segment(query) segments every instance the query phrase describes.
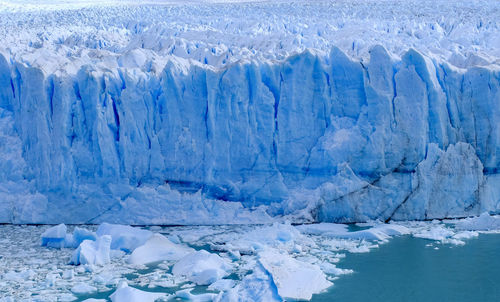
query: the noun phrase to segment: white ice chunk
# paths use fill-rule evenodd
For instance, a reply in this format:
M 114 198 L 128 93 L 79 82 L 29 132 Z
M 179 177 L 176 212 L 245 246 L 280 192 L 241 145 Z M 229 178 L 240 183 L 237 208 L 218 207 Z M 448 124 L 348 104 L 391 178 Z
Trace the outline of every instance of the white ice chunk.
M 73 253 L 70 263 L 75 265 L 84 264 L 82 265 L 89 264 L 102 265 L 106 264 L 110 262 L 110 254 L 111 236 L 107 235 L 102 235 L 104 236 L 98 237 L 96 241 L 88 240 L 84 240 L 80 245 Z
M 208 285 L 228 275 L 228 273 L 231 269 L 231 265 L 218 255 L 210 253 L 204 250 L 200 250 L 189 254 L 176 263 L 172 269 L 172 273 L 177 276 L 185 276 L 188 280 L 200 285 Z
M 96 233 L 89 230 L 78 227 L 75 227 L 73 234 L 67 234 L 65 239 L 65 243 L 64 246 L 68 248 L 75 248 L 79 246 L 84 240 L 96 240 L 97 236 Z
M 491 216 L 487 213 L 482 213 L 479 217 L 467 218 L 460 221 L 456 223 L 455 228 L 459 230 L 479 231 L 500 230 L 500 216 Z
M 334 275 L 336 276 L 353 273 L 353 270 L 349 269 L 344 269 L 336 267 L 336 265 L 329 262 L 324 262 L 320 264 L 322 271 L 328 274 Z
M 150 231 L 132 227 L 131 226 L 112 224 L 104 223 L 101 224 L 96 232 L 98 236 L 106 235 L 110 235 L 112 239 L 111 245 L 111 249 L 120 249 L 126 252 L 131 252 L 137 247 L 142 245 L 154 234 Z
M 221 279 L 211 284 L 208 288 L 210 290 L 223 291 L 227 291 L 234 287 L 236 285 L 236 281 L 231 279 Z
M 409 229 L 403 226 L 392 224 L 379 224 L 369 229 L 359 231 L 349 232 L 346 224 L 322 223 L 314 224 L 295 226 L 298 230 L 305 234 L 321 235 L 331 237 L 358 240 L 372 240 L 383 241 L 387 240 L 390 236 L 394 236 L 408 234 L 410 233 Z
M 167 295 L 164 293 L 155 293 L 142 291 L 133 287 L 129 287 L 126 282 L 122 282 L 114 293 L 110 295 L 111 302 L 153 302 L 158 299 Z
M 60 224 L 58 225 L 50 228 L 45 231 L 41 236 L 42 241 L 41 245 L 44 246 L 52 247 L 57 248 L 61 248 L 65 246 L 65 241 L 67 228 L 65 224 Z
M 74 271 L 71 269 L 67 270 L 65 270 L 62 274 L 62 278 L 66 280 L 72 280 L 74 277 Z
M 347 226 L 346 224 L 324 223 L 319 223 L 315 224 L 309 224 L 299 225 L 295 227 L 301 232 L 305 234 L 320 235 L 327 233 L 342 233 L 347 232 Z
M 29 269 L 24 271 L 18 272 L 10 271 L 4 274 L 2 279 L 7 280 L 20 282 L 34 279 L 35 273 L 33 270 Z
M 381 224 L 374 226 L 372 230 L 376 230 L 381 232 L 389 236 L 397 236 L 410 234 L 410 230 L 406 227 L 401 225 L 391 224 Z
M 222 294 L 219 300 L 221 302 L 252 301 L 258 301 L 275 302 L 284 300 L 278 295 L 276 287 L 273 283 L 270 276 L 260 264 L 257 264 L 251 274 L 245 276 L 240 283 L 228 291 Z
M 217 296 L 217 294 L 209 293 L 195 295 L 191 293 L 192 289 L 185 289 L 176 292 L 176 297 L 185 300 L 196 302 L 209 302 L 214 301 Z
M 80 295 L 86 294 L 90 294 L 96 292 L 97 292 L 97 288 L 88 284 L 84 283 L 78 283 L 71 288 L 71 291 L 75 294 L 82 294 Z
M 233 239 L 227 244 L 233 252 L 236 251 L 247 253 L 253 253 L 265 249 L 268 247 L 277 247 L 277 246 L 293 248 L 296 242 L 302 242 L 310 240 L 301 234 L 296 228 L 288 223 L 275 223 L 272 225 L 266 226 L 255 228 L 255 229 L 236 239 Z M 231 256 L 237 256 L 236 254 Z
M 288 255 L 279 253 L 275 251 L 269 250 L 259 254 L 259 261 L 266 270 L 272 275 L 272 279 L 278 290 L 279 295 L 283 298 L 311 300 L 313 294 L 321 293 L 333 284 L 327 280 L 325 275 L 321 270 L 319 266 L 296 260 Z
M 129 259 L 129 263 L 137 265 L 144 264 L 160 261 L 175 261 L 179 260 L 188 254 L 195 251 L 194 249 L 178 244 L 172 242 L 161 234 L 154 234 L 145 244 L 135 249 L 132 253 Z
M 437 225 L 432 225 L 428 228 L 419 231 L 413 234 L 414 237 L 432 240 L 438 241 L 442 241 L 447 239 L 453 236 L 454 232 L 450 229 L 440 224 L 435 224 Z
M 479 233 L 475 231 L 461 231 L 453 235 L 453 239 L 462 240 L 474 238 L 479 236 Z

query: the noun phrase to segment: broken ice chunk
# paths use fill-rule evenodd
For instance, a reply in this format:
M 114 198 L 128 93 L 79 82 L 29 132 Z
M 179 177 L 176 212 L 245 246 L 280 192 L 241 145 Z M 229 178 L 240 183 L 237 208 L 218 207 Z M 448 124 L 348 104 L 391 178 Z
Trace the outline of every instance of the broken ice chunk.
M 208 288 L 209 290 L 226 291 L 227 291 L 232 288 L 236 285 L 236 281 L 231 279 L 221 279 L 211 284 Z
M 67 234 L 65 240 L 64 247 L 71 248 L 75 248 L 79 246 L 84 240 L 96 240 L 97 237 L 95 233 L 89 230 L 83 228 L 77 227 L 76 226 L 72 234 Z
M 214 301 L 217 296 L 217 294 L 209 293 L 195 295 L 191 293 L 192 289 L 185 289 L 176 292 L 176 297 L 185 300 L 196 302 L 209 302 Z
M 320 223 L 318 224 L 302 225 L 295 227 L 301 232 L 305 234 L 321 235 L 331 237 L 356 240 L 365 240 L 384 241 L 393 236 L 404 235 L 410 233 L 409 229 L 403 226 L 392 224 L 379 224 L 369 229 L 351 232 L 348 231 L 347 225 L 330 223 Z
M 267 250 L 259 254 L 259 261 L 264 268 L 271 274 L 272 279 L 278 290 L 278 294 L 283 298 L 311 300 L 313 294 L 321 293 L 333 284 L 327 280 L 325 275 L 321 270 L 319 266 L 297 260 L 286 254 L 277 253 L 277 251 Z
M 175 261 L 179 260 L 188 254 L 195 251 L 194 249 L 178 244 L 172 242 L 161 234 L 154 234 L 145 244 L 135 249 L 132 253 L 129 259 L 129 263 L 137 265 L 144 264 L 160 261 Z
M 97 236 L 110 235 L 112 239 L 111 245 L 111 249 L 120 249 L 128 253 L 133 251 L 137 247 L 142 245 L 154 234 L 150 231 L 132 227 L 131 226 L 112 224 L 104 223 L 99 226 L 97 232 Z
M 279 296 L 270 276 L 260 264 L 257 264 L 251 274 L 245 276 L 240 283 L 233 288 L 222 294 L 219 300 L 221 302 L 244 301 L 262 301 L 271 302 L 282 301 L 281 297 Z
M 75 265 L 84 264 L 82 265 L 89 264 L 102 265 L 106 264 L 110 262 L 110 247 L 112 239 L 110 235 L 103 235 L 105 236 L 98 237 L 96 241 L 88 240 L 84 240 L 80 245 L 73 253 L 70 263 Z
M 210 253 L 204 250 L 200 250 L 189 254 L 176 263 L 172 269 L 172 273 L 177 276 L 185 276 L 188 280 L 200 285 L 208 285 L 226 276 L 231 269 L 231 265 L 218 255 Z
M 122 282 L 114 293 L 110 295 L 111 302 L 153 302 L 158 299 L 167 295 L 164 293 L 155 293 L 143 291 L 129 286 L 126 282 Z
M 44 246 L 58 248 L 63 248 L 65 245 L 65 241 L 67 228 L 64 224 L 60 224 L 58 225 L 50 228 L 45 231 L 41 236 L 42 241 L 41 245 Z
M 456 224 L 455 228 L 459 230 L 478 231 L 483 231 L 496 230 L 500 229 L 500 216 L 491 216 L 486 212 L 477 217 L 468 218 L 461 220 Z
M 77 284 L 71 288 L 71 291 L 75 294 L 79 295 L 90 294 L 96 292 L 97 292 L 97 288 L 93 286 L 89 285 L 85 283 L 79 283 Z

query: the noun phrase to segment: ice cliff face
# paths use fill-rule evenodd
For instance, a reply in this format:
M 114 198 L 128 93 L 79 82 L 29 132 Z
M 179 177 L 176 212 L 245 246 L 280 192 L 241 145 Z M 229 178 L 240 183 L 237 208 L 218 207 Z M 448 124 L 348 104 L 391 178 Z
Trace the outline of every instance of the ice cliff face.
M 218 204 L 237 201 L 248 207 L 275 204 L 267 211 L 271 214 L 301 214 L 300 218 L 308 218 L 325 221 L 362 221 L 368 219 L 425 219 L 464 216 L 499 209 L 499 180 L 497 172 L 500 165 L 499 128 L 500 70 L 478 67 L 461 70 L 432 60 L 412 49 L 396 61 L 380 46 L 374 46 L 367 64 L 352 60 L 335 47 L 326 61 L 307 51 L 276 63 L 244 62 L 218 69 L 172 57 L 161 73 L 143 72 L 136 68 L 100 69 L 85 65 L 74 75 L 46 75 L 42 70 L 0 57 L 0 91 L 4 132 L 14 125 L 21 142 L 15 142 L 13 130 L 2 136 L 2 155 L 23 157 L 25 166 L 3 169 L 3 183 L 25 182 L 30 198 L 2 204 L 2 222 L 93 222 L 113 220 L 141 223 L 169 223 L 196 222 L 196 217 L 189 217 L 190 206 L 205 203 L 205 199 Z M 7 194 L 18 189 L 6 187 Z M 22 162 L 17 158 L 6 162 Z
M 2 12 L 4 28 L 0 33 L 12 47 L 0 50 L 0 222 L 29 223 L 99 223 L 104 221 L 134 224 L 196 224 L 264 222 L 282 214 L 295 221 L 324 221 L 349 222 L 373 219 L 427 219 L 476 215 L 485 211 L 500 212 L 500 122 L 500 71 L 494 32 L 498 33 L 497 21 L 482 25 L 464 24 L 429 23 L 433 30 L 419 32 L 409 26 L 410 38 L 400 29 L 397 42 L 390 48 L 340 40 L 341 49 L 331 45 L 331 39 L 353 32 L 350 26 L 323 24 L 329 32 L 299 24 L 295 28 L 284 22 L 282 36 L 259 41 L 258 32 L 273 32 L 291 9 L 280 4 L 255 4 L 256 11 L 271 12 L 264 21 L 275 20 L 267 29 L 261 24 L 250 29 L 254 37 L 231 49 L 214 42 L 231 28 L 239 28 L 235 41 L 245 33 L 237 19 L 211 23 L 180 25 L 170 20 L 166 27 L 137 23 L 127 26 L 126 34 L 117 29 L 90 31 L 86 39 L 72 34 L 65 16 L 81 16 L 75 22 L 90 23 L 86 11 L 55 12 L 51 22 L 63 22 L 61 38 L 52 32 L 35 35 L 41 41 L 27 43 L 23 35 L 15 36 L 14 29 L 32 30 L 15 21 L 23 13 Z M 489 41 L 488 47 L 473 47 L 474 34 L 454 39 L 455 26 L 469 28 L 461 32 L 481 32 L 481 41 Z M 314 12 L 334 12 L 327 1 L 305 8 L 305 21 L 316 20 Z M 222 4 L 207 12 L 211 19 L 228 11 Z M 376 33 L 382 41 L 393 27 L 386 24 Z M 138 6 L 138 13 L 164 14 L 161 7 L 148 10 Z M 166 7 L 173 14 L 187 12 L 183 6 Z M 402 46 L 415 41 L 423 42 L 417 50 Z M 111 22 L 114 8 L 110 8 L 102 23 Z M 474 52 L 462 58 L 456 48 Z M 128 18 L 136 17 L 136 11 L 126 8 Z M 294 40 L 280 48 L 272 43 Z M 173 27 L 177 30 L 170 40 L 165 40 Z M 202 40 L 192 33 L 210 33 Z M 351 21 L 360 26 L 366 24 L 355 18 Z M 235 14 L 242 14 L 242 7 L 238 5 Z M 42 25 L 35 14 L 33 23 Z M 490 57 L 476 49 L 486 49 Z M 269 54 L 279 48 L 274 58 Z M 437 52 L 442 45 L 450 46 Z M 405 48 L 399 55 L 393 52 Z

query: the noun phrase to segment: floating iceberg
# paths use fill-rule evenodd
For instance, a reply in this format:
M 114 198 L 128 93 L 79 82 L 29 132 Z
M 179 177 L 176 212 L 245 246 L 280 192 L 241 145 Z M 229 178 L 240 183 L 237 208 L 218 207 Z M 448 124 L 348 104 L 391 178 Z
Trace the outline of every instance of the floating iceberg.
M 140 246 L 134 250 L 130 256 L 129 261 L 131 264 L 135 264 L 137 265 L 151 263 L 161 261 L 177 261 L 183 258 L 194 251 L 193 249 L 182 245 L 173 243 L 167 238 L 160 234 L 153 234 L 144 245 Z
M 155 293 L 142 291 L 133 287 L 128 286 L 127 282 L 122 282 L 113 294 L 111 294 L 110 298 L 112 302 L 153 302 L 162 297 L 167 295 L 163 293 Z
M 180 259 L 172 268 L 172 273 L 177 276 L 182 276 L 199 285 L 209 285 L 228 275 L 232 268 L 230 264 L 222 258 L 216 254 L 210 253 L 204 250 L 193 252 Z
M 85 283 L 79 283 L 72 287 L 71 290 L 73 293 L 82 295 L 87 294 L 91 294 L 97 292 L 97 288 L 92 286 Z
M 98 228 L 96 232 L 97 236 L 103 236 L 108 235 L 112 239 L 111 244 L 111 249 L 117 250 L 122 250 L 126 252 L 130 252 L 135 250 L 138 247 L 146 243 L 149 238 L 154 234 L 148 230 L 144 230 L 140 228 L 135 228 L 130 226 L 113 224 L 103 223 Z
M 73 253 L 70 263 L 76 265 L 82 264 L 95 265 L 102 265 L 106 264 L 110 262 L 110 248 L 112 240 L 112 237 L 108 235 L 104 235 L 97 238 L 96 241 L 88 240 L 84 240 L 79 246 Z
M 323 235 L 323 236 L 359 240 L 369 240 L 384 241 L 393 236 L 405 235 L 410 233 L 410 230 L 406 226 L 387 224 L 378 224 L 368 229 L 357 231 L 348 231 L 347 225 L 342 224 L 320 223 L 321 224 L 302 225 L 296 226 L 297 229 L 306 234 Z
M 65 239 L 65 247 L 69 247 L 74 248 L 78 247 L 84 240 L 89 240 L 94 241 L 97 239 L 97 235 L 93 232 L 83 228 L 77 227 L 76 226 L 72 234 L 68 234 Z
M 283 299 L 278 295 L 276 287 L 272 281 L 272 279 L 268 272 L 263 269 L 261 265 L 258 265 L 254 268 L 252 273 L 245 276 L 240 283 L 230 290 L 222 294 L 219 299 L 220 302 L 247 301 L 259 301 L 279 302 Z
M 64 224 L 60 224 L 58 225 L 50 228 L 45 231 L 41 236 L 41 245 L 44 246 L 59 248 L 65 247 L 65 241 L 67 234 L 66 235 L 67 228 Z
M 319 266 L 296 260 L 289 256 L 273 251 L 268 250 L 259 254 L 259 262 L 263 267 L 272 277 L 273 282 L 277 288 L 278 294 L 285 299 L 291 299 L 310 300 L 313 294 L 319 293 L 325 290 L 333 284 L 327 280 L 325 275 Z

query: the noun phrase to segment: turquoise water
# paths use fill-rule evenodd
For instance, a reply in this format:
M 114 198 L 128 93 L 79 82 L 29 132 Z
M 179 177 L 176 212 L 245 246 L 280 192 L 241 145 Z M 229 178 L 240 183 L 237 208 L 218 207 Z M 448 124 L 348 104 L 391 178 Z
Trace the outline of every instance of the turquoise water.
M 435 301 L 443 302 L 448 301 L 459 302 L 464 301 L 471 302 L 500 301 L 500 234 L 482 234 L 477 238 L 466 240 L 466 245 L 460 246 L 437 244 L 431 241 L 407 236 L 392 239 L 389 243 L 384 244 L 368 253 L 362 254 L 348 254 L 338 266 L 355 270 L 354 274 L 343 276 L 334 282 L 334 286 L 326 293 L 314 296 L 312 301 L 364 302 L 368 301 L 401 302 L 420 301 L 431 302 Z M 433 243 L 431 247 L 425 245 L 429 243 Z
M 368 253 L 354 254 L 347 253 L 345 258 L 338 264 L 339 267 L 353 269 L 353 274 L 341 276 L 326 293 L 314 295 L 312 301 L 317 302 L 378 302 L 411 302 L 416 301 L 435 302 L 479 302 L 500 301 L 500 234 L 483 234 L 476 238 L 466 240 L 466 245 L 462 246 L 440 244 L 433 241 L 408 236 L 396 237 Z M 107 298 L 115 289 L 108 292 L 79 297 L 79 301 L 89 298 Z M 152 289 L 137 287 L 142 290 L 173 293 L 180 288 L 158 288 Z M 144 274 L 153 271 L 156 265 L 151 265 L 148 269 L 126 276 L 130 279 L 136 278 L 138 274 Z M 194 294 L 206 292 L 206 286 L 198 286 L 193 289 Z

